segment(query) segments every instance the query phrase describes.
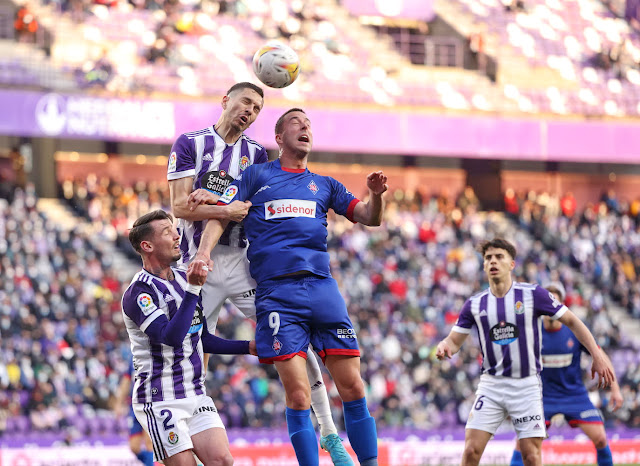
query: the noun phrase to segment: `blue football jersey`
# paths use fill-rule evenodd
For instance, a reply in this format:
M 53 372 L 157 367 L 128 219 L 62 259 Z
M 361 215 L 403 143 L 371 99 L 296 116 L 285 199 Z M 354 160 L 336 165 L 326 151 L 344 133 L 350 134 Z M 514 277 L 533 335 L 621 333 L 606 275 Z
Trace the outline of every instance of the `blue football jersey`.
M 569 328 L 563 325 L 558 331 L 548 331 L 542 328 L 542 353 L 543 369 L 541 373 L 543 388 L 543 398 L 560 398 L 575 397 L 579 395 L 586 395 L 587 391 L 583 381 L 580 363 L 582 351 L 587 351 Z
M 252 202 L 252 206 L 243 222 L 249 243 L 248 256 L 251 274 L 258 283 L 268 279 L 299 271 L 306 271 L 325 277 L 330 277 L 330 259 L 327 250 L 327 211 L 331 209 L 353 221 L 353 210 L 359 201 L 339 182 L 333 178 L 312 173 L 308 169 L 300 170 L 283 169 L 279 160 L 263 164 L 249 166 L 225 191 L 219 202 L 227 204 L 236 200 Z

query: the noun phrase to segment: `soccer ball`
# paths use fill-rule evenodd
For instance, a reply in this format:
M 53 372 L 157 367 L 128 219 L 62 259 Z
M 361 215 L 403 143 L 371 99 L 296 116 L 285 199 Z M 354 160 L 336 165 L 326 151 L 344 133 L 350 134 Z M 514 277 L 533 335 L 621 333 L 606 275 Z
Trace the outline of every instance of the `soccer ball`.
M 275 42 L 271 42 L 261 47 L 255 54 L 253 58 L 253 68 L 254 72 L 261 82 L 270 87 L 277 88 L 283 88 L 288 86 L 294 82 L 299 74 L 300 68 L 299 59 L 295 51 L 286 45 Z

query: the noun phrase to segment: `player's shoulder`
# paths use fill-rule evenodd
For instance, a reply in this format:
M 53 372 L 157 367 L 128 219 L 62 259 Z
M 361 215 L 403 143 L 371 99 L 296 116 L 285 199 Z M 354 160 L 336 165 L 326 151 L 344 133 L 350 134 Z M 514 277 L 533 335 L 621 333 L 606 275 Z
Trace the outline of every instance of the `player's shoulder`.
M 202 129 L 191 132 L 186 132 L 181 134 L 180 138 L 189 139 L 194 139 L 200 136 L 205 136 L 213 133 L 211 127 L 207 127 L 207 128 Z
M 467 301 L 467 303 L 477 300 L 483 297 L 488 295 L 490 291 L 490 288 L 486 288 L 486 289 L 480 291 L 471 296 Z
M 133 296 L 140 293 L 153 291 L 153 284 L 151 275 L 143 269 L 135 274 L 125 292 L 123 295 L 123 299 Z
M 242 134 L 242 139 L 247 142 L 247 144 L 253 145 L 254 146 L 259 150 L 266 150 L 264 146 L 258 142 L 252 139 L 245 134 Z

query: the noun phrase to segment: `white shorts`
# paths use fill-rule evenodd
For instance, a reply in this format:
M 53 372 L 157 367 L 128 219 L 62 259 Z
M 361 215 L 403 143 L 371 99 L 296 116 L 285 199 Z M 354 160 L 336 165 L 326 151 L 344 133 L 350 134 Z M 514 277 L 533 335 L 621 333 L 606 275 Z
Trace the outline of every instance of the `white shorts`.
M 509 416 L 519 439 L 537 437 L 546 438 L 546 431 L 542 397 L 542 385 L 539 375 L 534 375 L 522 379 L 483 374 L 480 379 L 475 400 L 466 425 L 466 429 L 476 429 L 494 434 L 502 422 Z
M 251 276 L 249 270 L 249 262 L 247 258 L 247 248 L 232 247 L 218 244 L 213 249 L 211 255 L 213 262 L 213 270 L 208 274 L 206 282 L 201 291 L 203 311 L 207 321 L 207 326 L 209 333 L 214 334 L 221 308 L 227 298 L 248 318 L 255 319 L 256 312 L 255 307 L 255 293 L 256 283 Z
M 155 460 L 160 461 L 186 450 L 193 449 L 193 444 L 190 437 L 211 428 L 225 428 L 211 397 L 204 395 L 197 396 L 176 400 L 148 403 L 134 403 L 133 408 L 135 416 L 142 426 L 148 432 L 152 442 Z

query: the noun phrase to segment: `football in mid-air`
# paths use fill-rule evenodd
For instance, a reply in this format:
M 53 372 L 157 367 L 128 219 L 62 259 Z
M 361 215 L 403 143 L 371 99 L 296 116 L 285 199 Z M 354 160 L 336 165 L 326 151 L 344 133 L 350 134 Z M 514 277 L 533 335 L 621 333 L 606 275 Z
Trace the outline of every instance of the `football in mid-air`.
M 294 82 L 298 76 L 300 69 L 300 65 L 298 56 L 295 51 L 288 46 L 277 42 L 270 42 L 261 47 L 255 54 L 253 58 L 253 68 L 254 72 L 261 82 L 270 87 L 277 88 L 283 88 L 288 86 Z

